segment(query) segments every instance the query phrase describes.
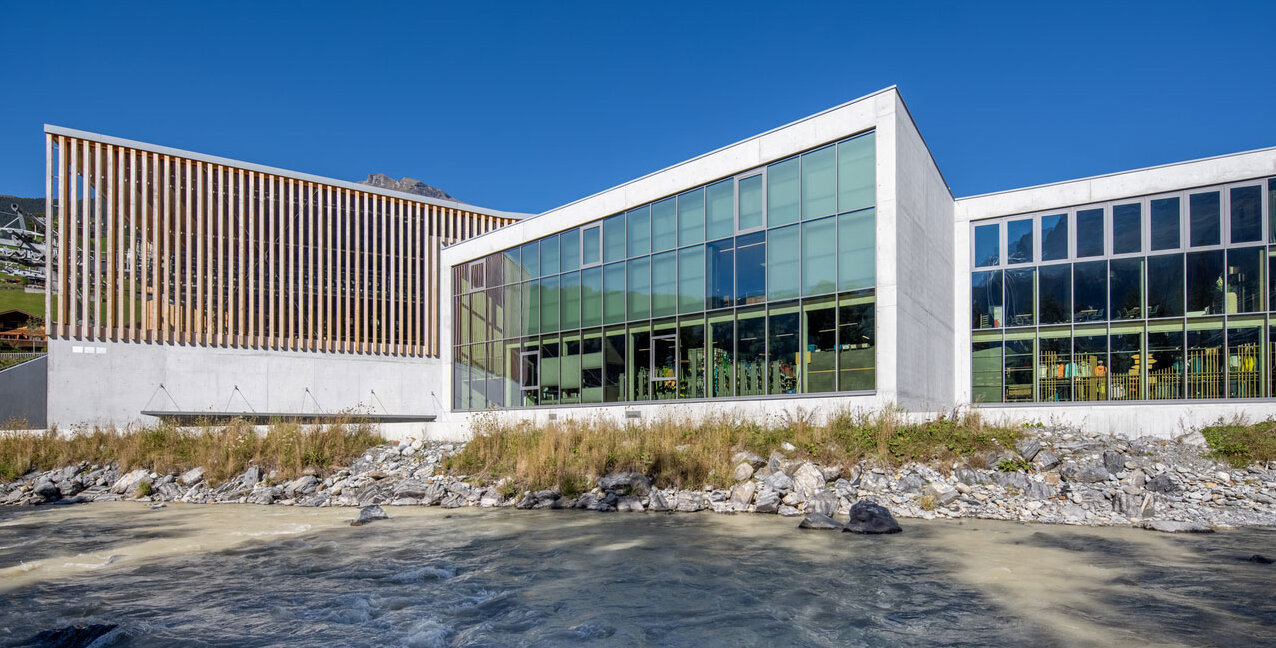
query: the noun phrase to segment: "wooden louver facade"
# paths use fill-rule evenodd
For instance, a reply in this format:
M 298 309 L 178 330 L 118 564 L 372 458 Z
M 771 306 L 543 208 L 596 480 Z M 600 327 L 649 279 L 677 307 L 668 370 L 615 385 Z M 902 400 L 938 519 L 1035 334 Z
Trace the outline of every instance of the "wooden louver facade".
M 46 131 L 46 221 L 56 232 L 48 237 L 46 309 L 50 339 L 201 345 L 217 347 L 435 357 L 439 355 L 439 252 L 441 247 L 511 223 L 516 219 L 381 190 L 287 174 L 213 158 L 207 159 Z

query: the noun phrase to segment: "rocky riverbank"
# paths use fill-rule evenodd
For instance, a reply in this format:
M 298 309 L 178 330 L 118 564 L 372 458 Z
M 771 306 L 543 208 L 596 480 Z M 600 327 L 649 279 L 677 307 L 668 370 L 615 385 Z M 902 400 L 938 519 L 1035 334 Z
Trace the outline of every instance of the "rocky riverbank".
M 326 476 L 306 475 L 285 482 L 255 466 L 223 484 L 209 484 L 200 468 L 180 474 L 158 474 L 140 469 L 122 474 L 113 466 L 76 465 L 32 474 L 0 486 L 0 504 L 22 505 L 135 499 L 142 502 L 231 503 L 296 506 L 384 506 L 499 507 L 633 512 L 656 511 L 778 514 L 784 516 L 847 515 L 855 501 L 870 500 L 888 507 L 896 516 L 908 518 L 976 518 L 1087 525 L 1137 525 L 1167 531 L 1207 530 L 1220 527 L 1276 524 L 1276 469 L 1258 465 L 1241 470 L 1207 459 L 1205 439 L 1195 432 L 1170 441 L 1148 437 L 1131 440 L 1061 429 L 1043 429 L 1018 443 L 1015 451 L 975 454 L 956 464 L 886 467 L 869 465 L 823 466 L 798 458 L 796 449 L 786 444 L 767 457 L 738 453 L 731 487 L 692 489 L 660 488 L 642 474 L 627 472 L 603 476 L 589 492 L 519 491 L 508 478 L 491 481 L 444 472 L 444 459 L 462 450 L 463 444 L 413 442 L 373 447 L 346 468 Z

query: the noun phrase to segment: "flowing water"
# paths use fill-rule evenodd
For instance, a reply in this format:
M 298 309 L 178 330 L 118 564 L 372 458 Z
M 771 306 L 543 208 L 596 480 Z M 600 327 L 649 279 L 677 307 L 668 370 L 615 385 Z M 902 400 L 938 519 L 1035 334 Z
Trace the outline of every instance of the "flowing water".
M 138 502 L 0 510 L 0 645 L 27 645 L 38 632 L 71 626 L 114 625 L 95 646 L 202 645 L 389 646 L 935 646 L 1276 645 L 1276 565 L 1247 561 L 1254 553 L 1276 557 L 1276 529 L 1247 529 L 1207 535 L 1173 536 L 1131 529 L 1052 527 L 986 521 L 934 522 L 903 520 L 904 534 L 877 537 L 795 529 L 797 520 L 768 516 L 681 515 L 388 508 L 391 519 L 356 528 L 347 525 L 355 509 L 175 505 L 154 512 Z

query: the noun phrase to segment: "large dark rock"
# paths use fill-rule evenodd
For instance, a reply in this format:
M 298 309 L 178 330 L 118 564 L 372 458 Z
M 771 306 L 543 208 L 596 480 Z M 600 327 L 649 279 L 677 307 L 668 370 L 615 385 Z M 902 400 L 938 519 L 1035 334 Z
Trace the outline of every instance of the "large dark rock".
M 602 490 L 622 495 L 644 496 L 650 492 L 651 482 L 646 476 L 636 472 L 620 472 L 607 475 L 601 478 L 598 485 Z
M 798 528 L 802 529 L 823 530 L 831 530 L 842 529 L 842 525 L 829 516 L 821 513 L 812 513 L 808 515 L 799 523 Z
M 853 505 L 850 510 L 850 519 L 842 531 L 865 534 L 883 534 L 898 533 L 903 530 L 887 509 L 873 502 L 866 500 L 861 500 Z
M 45 500 L 53 500 L 61 497 L 61 492 L 57 485 L 54 484 L 46 479 L 42 479 L 33 486 L 33 493 Z
M 380 506 L 376 505 L 368 506 L 361 509 L 358 518 L 351 522 L 351 526 L 360 526 L 376 520 L 388 519 L 388 516 Z
M 1146 483 L 1146 488 L 1157 493 L 1170 494 L 1178 492 L 1180 488 L 1179 484 L 1173 479 L 1169 473 L 1160 473 Z
M 1113 451 L 1105 451 L 1103 454 L 1103 461 L 1105 469 L 1112 475 L 1125 470 L 1126 455 L 1122 453 Z

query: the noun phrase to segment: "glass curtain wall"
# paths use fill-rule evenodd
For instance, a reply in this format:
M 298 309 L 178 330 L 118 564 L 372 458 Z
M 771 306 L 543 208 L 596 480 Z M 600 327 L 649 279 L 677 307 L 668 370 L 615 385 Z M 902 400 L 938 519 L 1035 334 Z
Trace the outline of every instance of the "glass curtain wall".
M 476 281 L 468 265 L 454 267 L 456 348 L 454 408 L 466 410 L 491 408 L 669 400 L 687 400 L 869 391 L 875 390 L 875 242 L 876 212 L 875 135 L 871 131 L 491 255 L 501 267 Z
M 1272 326 L 1276 294 L 1276 234 L 1271 222 L 1271 206 L 1276 197 L 1276 177 L 1044 213 L 975 222 L 971 227 L 971 397 L 977 402 L 1031 402 L 1050 403 L 1115 400 L 1240 399 L 1276 396 L 1276 326 Z

